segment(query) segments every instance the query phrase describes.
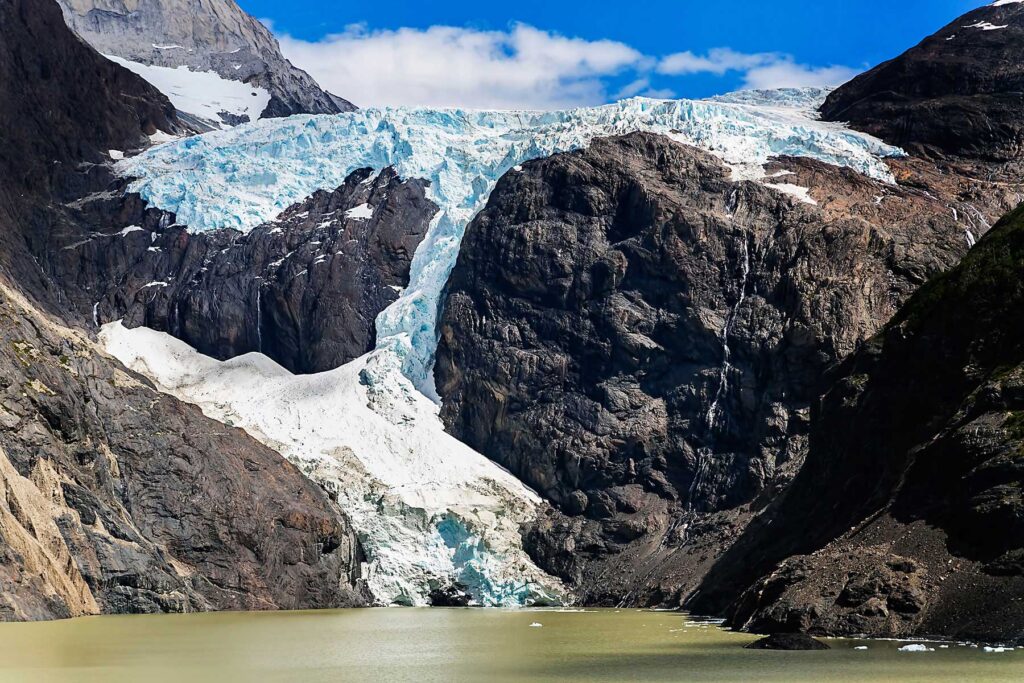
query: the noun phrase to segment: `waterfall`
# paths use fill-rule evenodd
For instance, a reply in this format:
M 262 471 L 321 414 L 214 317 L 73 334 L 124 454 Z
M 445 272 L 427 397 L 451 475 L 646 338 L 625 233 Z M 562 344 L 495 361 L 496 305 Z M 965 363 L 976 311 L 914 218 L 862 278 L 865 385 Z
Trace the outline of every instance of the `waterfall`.
M 257 350 L 261 353 L 263 352 L 262 333 L 262 311 L 261 298 L 262 282 L 257 286 L 256 299 L 256 322 Z
M 738 300 L 728 314 L 722 329 L 721 336 L 723 347 L 723 360 L 720 367 L 718 388 L 713 401 L 706 415 L 706 423 L 709 431 L 713 430 L 717 423 L 720 410 L 720 401 L 728 390 L 728 375 L 733 369 L 731 362 L 731 350 L 729 346 L 729 337 L 732 331 L 739 310 L 745 300 L 750 270 L 750 261 L 747 235 L 743 236 L 742 247 L 741 274 Z

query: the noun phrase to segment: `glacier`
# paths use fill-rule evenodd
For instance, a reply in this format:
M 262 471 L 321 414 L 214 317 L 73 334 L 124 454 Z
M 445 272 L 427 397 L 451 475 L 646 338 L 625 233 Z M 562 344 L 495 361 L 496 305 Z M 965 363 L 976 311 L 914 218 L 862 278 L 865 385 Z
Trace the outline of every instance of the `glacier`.
M 318 189 L 334 189 L 356 168 L 393 166 L 402 177 L 429 179 L 428 195 L 440 208 L 413 259 L 408 287 L 378 317 L 376 350 L 331 372 L 297 378 L 257 353 L 222 363 L 200 356 L 178 341 L 148 330 L 127 330 L 113 323 L 102 330 L 109 352 L 180 398 L 200 405 L 210 416 L 239 426 L 277 450 L 338 496 L 367 549 L 369 586 L 381 604 L 425 604 L 438 581 L 456 580 L 468 587 L 480 605 L 549 604 L 569 599 L 559 581 L 540 572 L 523 550 L 518 526 L 536 515 L 540 499 L 504 470 L 443 432 L 432 376 L 438 305 L 468 223 L 483 206 L 498 179 L 531 160 L 583 147 L 596 137 L 650 130 L 711 152 L 732 168 L 734 178 L 770 183 L 762 167 L 774 155 L 804 156 L 851 168 L 880 181 L 894 182 L 884 158 L 903 155 L 901 150 L 838 124 L 819 121 L 814 113 L 827 90 L 750 91 L 708 100 L 658 100 L 635 98 L 607 106 L 550 112 L 404 108 L 363 110 L 339 115 L 269 119 L 162 144 L 116 164 L 120 173 L 133 179 L 130 187 L 153 205 L 176 213 L 178 222 L 194 230 L 228 228 L 248 231 Z M 806 201 L 800 188 L 778 182 L 774 187 Z
M 358 361 L 318 375 L 294 375 L 262 354 L 251 353 L 223 362 L 204 356 L 170 335 L 145 328 L 126 329 L 119 321 L 104 325 L 99 336 L 106 351 L 156 384 L 162 390 L 199 406 L 209 417 L 244 430 L 294 463 L 309 477 L 334 494 L 356 530 L 367 557 L 362 574 L 379 605 L 427 606 L 431 591 L 461 583 L 481 606 L 550 605 L 566 603 L 566 590 L 558 580 L 537 569 L 521 546 L 519 525 L 534 519 L 540 499 L 514 476 L 444 432 L 436 415 L 435 404 L 423 396 L 382 405 L 370 395 Z
M 895 182 L 883 159 L 903 152 L 872 137 L 816 118 L 814 110 L 828 92 L 822 89 L 753 91 L 707 100 L 658 100 L 635 98 L 600 107 L 548 112 L 405 108 L 370 109 L 337 115 L 302 116 L 265 120 L 161 145 L 116 165 L 120 172 L 135 179 L 129 188 L 154 205 L 176 213 L 178 221 L 194 230 L 222 228 L 251 229 L 318 189 L 334 189 L 356 168 L 394 166 L 401 177 L 429 179 L 428 196 L 441 207 L 413 260 L 409 288 L 377 321 L 378 349 L 387 349 L 418 389 L 434 397 L 430 369 L 436 345 L 435 321 L 440 293 L 455 262 L 465 227 L 482 207 L 497 179 L 527 161 L 586 146 L 595 137 L 649 130 L 712 152 L 733 168 L 736 179 L 763 177 L 762 167 L 771 157 L 783 155 L 812 157 L 831 164 L 847 166 L 875 179 Z

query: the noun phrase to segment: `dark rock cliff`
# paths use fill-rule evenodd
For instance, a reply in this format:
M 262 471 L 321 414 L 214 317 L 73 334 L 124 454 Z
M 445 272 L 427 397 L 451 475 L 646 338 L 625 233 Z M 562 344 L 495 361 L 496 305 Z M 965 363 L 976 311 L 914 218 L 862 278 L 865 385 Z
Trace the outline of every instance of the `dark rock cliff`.
M 167 100 L 142 80 L 101 57 L 66 28 L 57 5 L 49 0 L 6 0 L 0 4 L 0 121 L 5 133 L 0 152 L 0 619 L 42 619 L 95 613 L 349 606 L 366 601 L 358 576 L 361 551 L 347 520 L 327 495 L 282 458 L 240 431 L 205 418 L 199 410 L 157 392 L 98 349 L 84 333 L 63 324 L 53 313 L 78 321 L 70 293 L 78 284 L 59 279 L 48 256 L 55 245 L 91 237 L 74 209 L 78 197 L 112 187 L 105 151 L 139 149 L 156 129 L 176 133 L 179 125 Z
M 1024 500 L 1021 487 L 1024 460 L 1024 209 L 1018 209 L 996 226 L 955 269 L 928 282 L 884 329 L 835 370 L 832 386 L 815 409 L 808 461 L 785 495 L 757 518 L 710 573 L 692 607 L 717 611 L 762 575 L 733 608 L 733 624 L 756 630 L 798 630 L 836 634 L 906 635 L 941 634 L 949 637 L 1020 641 L 1024 636 Z
M 799 468 L 806 450 L 810 406 L 821 390 L 824 370 L 880 328 L 925 278 L 953 266 L 968 248 L 965 229 L 947 203 L 930 192 L 875 183 L 852 172 L 806 160 L 782 159 L 768 170 L 793 174 L 785 180 L 810 188 L 817 205 L 804 203 L 759 183 L 730 181 L 728 170 L 713 156 L 648 133 L 597 141 L 588 149 L 529 163 L 500 181 L 484 210 L 469 227 L 445 296 L 436 369 L 443 418 L 453 434 L 508 468 L 555 503 L 560 511 L 527 535 L 540 564 L 572 581 L 588 602 L 674 603 L 742 525 L 748 510 L 766 504 Z M 927 184 L 929 180 L 908 167 L 898 170 Z
M 54 279 L 76 285 L 69 293 L 77 310 L 97 324 L 123 318 L 128 326 L 142 325 L 170 333 L 210 356 L 226 359 L 252 351 L 262 352 L 294 372 L 307 373 L 333 369 L 371 350 L 375 342 L 375 318 L 407 286 L 412 258 L 438 207 L 425 197 L 426 181 L 400 179 L 390 167 L 375 176 L 369 168 L 355 171 L 333 192 L 320 191 L 283 212 L 279 218 L 244 234 L 229 229 L 195 234 L 174 223 L 174 215 L 148 208 L 138 196 L 107 192 L 91 194 L 66 208 L 75 226 L 85 226 L 89 232 L 84 237 L 76 230 L 50 242 L 46 259 Z

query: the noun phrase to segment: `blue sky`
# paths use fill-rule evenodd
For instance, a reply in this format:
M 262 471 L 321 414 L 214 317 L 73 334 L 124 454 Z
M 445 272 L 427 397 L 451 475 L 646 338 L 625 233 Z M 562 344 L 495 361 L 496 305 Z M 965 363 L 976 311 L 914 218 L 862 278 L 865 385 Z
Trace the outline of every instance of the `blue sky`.
M 681 0 L 565 2 L 554 0 L 520 0 L 493 2 L 391 0 L 382 3 L 328 2 L 321 0 L 239 0 L 244 9 L 271 24 L 287 56 L 314 75 L 327 88 L 362 105 L 410 104 L 513 108 L 548 108 L 599 103 L 630 95 L 700 97 L 744 87 L 835 83 L 897 54 L 965 12 L 986 3 L 975 0 L 823 0 Z

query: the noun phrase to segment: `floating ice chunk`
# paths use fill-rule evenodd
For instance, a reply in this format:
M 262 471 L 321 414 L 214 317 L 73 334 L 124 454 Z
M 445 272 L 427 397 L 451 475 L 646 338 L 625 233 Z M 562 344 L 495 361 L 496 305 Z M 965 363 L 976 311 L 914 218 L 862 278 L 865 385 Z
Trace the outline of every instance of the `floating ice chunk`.
M 531 629 L 532 628 L 539 628 L 543 626 L 543 624 L 538 622 L 534 622 L 530 624 Z
M 108 154 L 111 159 L 117 161 L 124 159 L 124 153 L 119 150 L 115 150 L 111 149 L 113 150 L 108 150 Z
M 1011 652 L 1015 649 L 1013 647 L 999 646 L 986 646 L 982 648 L 984 652 L 989 653 L 1000 653 Z
M 857 650 L 868 650 L 868 646 L 860 645 L 862 646 L 856 646 L 852 649 Z
M 898 651 L 903 652 L 934 652 L 934 648 L 931 648 L 924 644 L 909 644 L 899 648 Z
M 120 231 L 119 235 L 123 237 L 133 232 L 139 231 L 143 231 L 142 227 L 135 225 L 129 225 Z

